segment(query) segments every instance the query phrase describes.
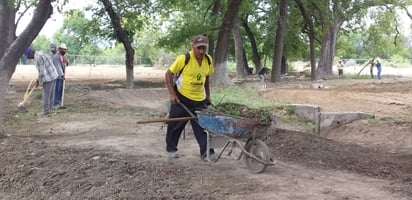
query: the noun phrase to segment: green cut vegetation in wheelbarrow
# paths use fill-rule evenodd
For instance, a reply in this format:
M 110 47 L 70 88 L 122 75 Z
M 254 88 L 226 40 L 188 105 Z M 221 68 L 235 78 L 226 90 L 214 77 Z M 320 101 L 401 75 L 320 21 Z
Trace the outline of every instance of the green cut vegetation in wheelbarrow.
M 262 123 L 270 123 L 272 119 L 271 114 L 271 113 L 268 109 L 262 108 L 250 108 L 247 106 L 243 104 L 233 103 L 219 103 L 221 104 L 214 105 L 209 107 L 205 112 L 212 114 L 224 114 L 233 116 L 237 117 L 241 117 L 251 119 L 253 119 Z

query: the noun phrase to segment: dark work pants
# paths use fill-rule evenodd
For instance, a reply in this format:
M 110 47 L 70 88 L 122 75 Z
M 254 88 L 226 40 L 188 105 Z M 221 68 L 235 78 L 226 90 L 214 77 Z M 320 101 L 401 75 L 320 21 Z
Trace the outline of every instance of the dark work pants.
M 63 89 L 63 84 L 64 80 L 62 79 L 57 79 L 56 81 L 55 96 L 54 100 L 54 104 L 53 104 L 54 106 L 61 105 Z
M 175 122 L 168 122 L 167 128 L 166 139 L 166 152 L 175 152 L 179 149 L 177 148 L 179 139 L 185 126 L 188 121 L 179 121 Z M 191 120 L 191 125 L 196 139 L 199 145 L 200 151 L 201 156 L 205 155 L 207 147 L 207 135 L 203 128 L 197 123 L 196 119 Z M 201 109 L 206 108 L 207 103 L 205 99 L 205 101 L 194 101 L 187 98 L 183 96 L 177 92 L 177 95 L 181 103 L 185 105 L 194 115 L 196 115 L 195 111 Z M 169 113 L 169 118 L 186 117 L 192 116 L 178 103 L 171 105 Z M 214 153 L 214 149 L 210 149 L 210 153 Z

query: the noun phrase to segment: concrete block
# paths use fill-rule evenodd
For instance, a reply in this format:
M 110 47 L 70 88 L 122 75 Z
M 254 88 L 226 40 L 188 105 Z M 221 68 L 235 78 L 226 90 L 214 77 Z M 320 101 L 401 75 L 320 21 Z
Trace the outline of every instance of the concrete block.
M 322 111 L 321 107 L 317 105 L 305 104 L 289 104 L 288 107 L 292 109 L 294 114 L 295 114 L 303 119 L 315 122 L 317 121 L 317 117 L 318 113 Z
M 320 112 L 318 116 L 319 122 L 319 131 L 321 131 L 324 129 L 328 127 L 332 127 L 352 122 L 360 119 L 373 118 L 374 118 L 374 115 L 372 114 L 361 112 Z
M 361 119 L 375 118 L 373 114 L 361 112 L 323 112 L 321 107 L 317 105 L 305 104 L 288 104 L 288 108 L 292 110 L 294 114 L 308 121 L 311 121 L 315 123 L 315 133 L 319 133 L 329 127 L 332 127 L 352 122 Z

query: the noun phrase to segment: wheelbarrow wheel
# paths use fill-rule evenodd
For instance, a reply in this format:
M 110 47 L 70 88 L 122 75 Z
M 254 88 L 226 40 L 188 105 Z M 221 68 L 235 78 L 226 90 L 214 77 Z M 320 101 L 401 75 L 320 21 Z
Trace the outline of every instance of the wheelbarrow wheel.
M 248 140 L 245 145 L 245 150 L 263 161 L 267 163 L 271 162 L 271 157 L 269 149 L 265 143 L 263 141 L 259 140 Z M 248 156 L 249 155 L 244 154 L 244 159 L 248 169 L 250 172 L 258 174 L 264 171 L 268 165 L 264 163 L 258 161 L 252 157 Z

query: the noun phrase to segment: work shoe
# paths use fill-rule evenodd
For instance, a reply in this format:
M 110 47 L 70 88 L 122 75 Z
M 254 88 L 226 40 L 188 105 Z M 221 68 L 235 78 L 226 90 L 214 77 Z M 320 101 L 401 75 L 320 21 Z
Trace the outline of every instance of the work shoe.
M 208 159 L 206 154 L 205 154 L 200 158 L 204 161 L 215 161 L 217 158 L 217 154 L 215 153 L 210 153 L 209 155 L 209 159 Z
M 166 152 L 167 159 L 168 158 L 178 158 L 179 156 L 177 152 Z

